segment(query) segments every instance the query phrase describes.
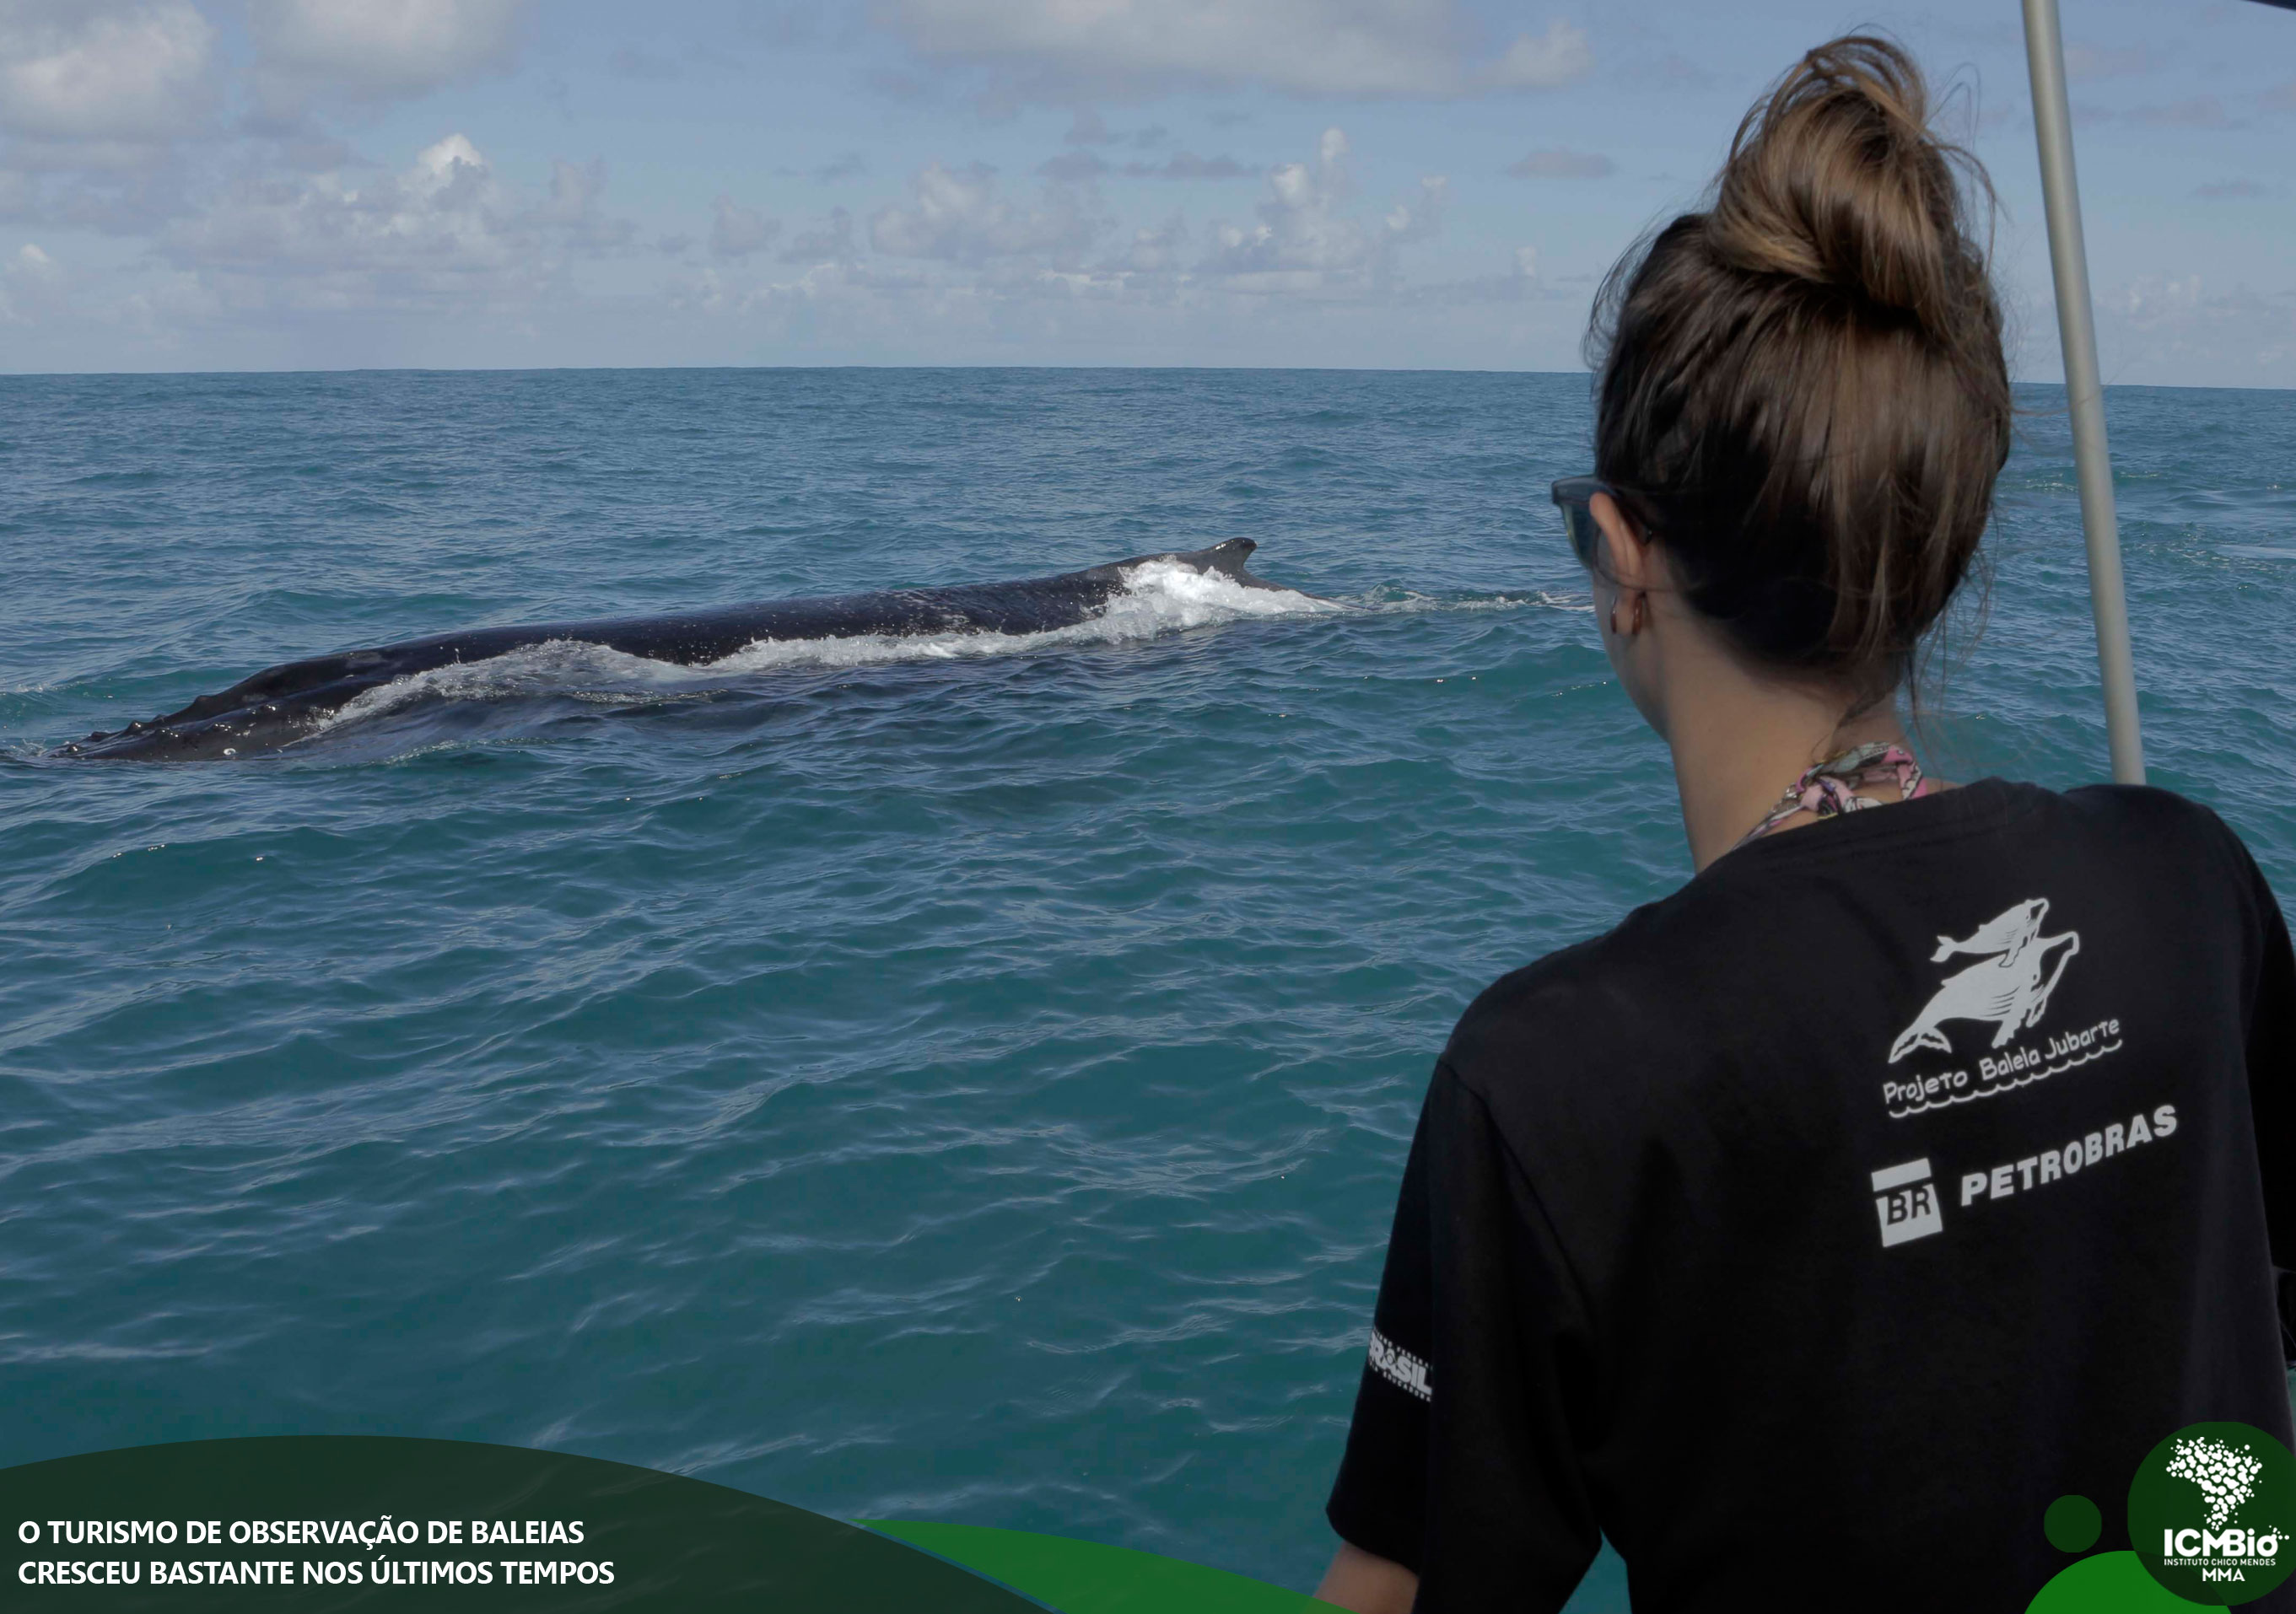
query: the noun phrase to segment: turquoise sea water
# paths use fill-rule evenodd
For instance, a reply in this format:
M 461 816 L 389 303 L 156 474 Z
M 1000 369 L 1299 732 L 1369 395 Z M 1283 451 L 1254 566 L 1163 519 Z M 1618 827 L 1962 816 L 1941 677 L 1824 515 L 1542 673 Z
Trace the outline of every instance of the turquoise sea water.
M 383 1432 L 546 1446 L 696 1474 L 837 1515 L 952 1520 L 1083 1536 L 1308 1585 L 1331 1548 L 1319 1512 L 1351 1400 L 1401 1158 L 1432 1055 L 1465 1001 L 1495 974 L 1610 924 L 1687 876 L 1663 754 L 1611 684 L 1544 487 L 1589 463 L 1584 377 L 1332 373 L 758 371 L 0 378 L 0 1464 L 136 1443 L 237 1433 Z M 47 761 L 46 747 L 172 708 L 280 660 L 462 627 L 1038 574 L 1245 535 L 1260 575 L 1356 607 L 1136 598 L 1095 630 L 1045 641 L 865 647 L 701 676 L 612 658 L 527 656 L 265 761 L 168 766 Z M 2119 389 L 2109 401 L 2153 779 L 2211 802 L 2246 835 L 2285 900 L 2296 893 L 2296 393 Z M 2104 753 L 2074 494 L 2057 394 L 2036 389 L 2004 489 L 1988 627 L 1933 707 L 1933 764 L 2066 785 L 2102 776 Z M 1607 1557 L 1579 1606 L 1624 1606 Z

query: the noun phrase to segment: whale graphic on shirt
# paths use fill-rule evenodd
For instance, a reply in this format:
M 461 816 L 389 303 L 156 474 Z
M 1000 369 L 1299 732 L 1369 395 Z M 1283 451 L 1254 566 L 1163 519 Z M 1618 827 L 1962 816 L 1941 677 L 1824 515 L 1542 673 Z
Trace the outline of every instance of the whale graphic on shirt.
M 1894 1064 L 1919 1047 L 1951 1053 L 1953 1047 L 1941 1025 L 1954 1020 L 1988 1021 L 1995 1026 L 1992 1047 L 2005 1046 L 2020 1029 L 2038 1023 L 2068 963 L 2080 949 L 2078 931 L 2044 937 L 2040 932 L 2050 905 L 2046 898 L 2034 897 L 2012 906 L 1961 940 L 1941 935 L 1931 962 L 1942 963 L 1959 954 L 1978 955 L 1983 960 L 1948 977 L 1922 1011 L 1893 1043 L 1888 1061 Z

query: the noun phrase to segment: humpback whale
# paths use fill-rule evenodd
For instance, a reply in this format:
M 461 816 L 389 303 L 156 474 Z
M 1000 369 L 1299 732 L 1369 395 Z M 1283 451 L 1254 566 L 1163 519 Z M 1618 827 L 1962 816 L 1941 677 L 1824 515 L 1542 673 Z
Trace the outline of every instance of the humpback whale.
M 1256 543 L 1237 537 L 1202 550 L 1138 556 L 1066 574 L 1007 582 L 771 601 L 665 617 L 611 619 L 480 628 L 280 664 L 165 715 L 62 746 L 54 755 L 82 758 L 181 760 L 234 758 L 281 749 L 306 737 L 364 692 L 433 668 L 490 659 L 525 647 L 562 641 L 594 644 L 650 660 L 691 667 L 707 666 L 760 642 L 966 633 L 1032 634 L 1079 624 L 1094 618 L 1128 586 L 1134 569 L 1157 561 L 1219 577 L 1247 588 L 1289 593 L 1243 569 Z

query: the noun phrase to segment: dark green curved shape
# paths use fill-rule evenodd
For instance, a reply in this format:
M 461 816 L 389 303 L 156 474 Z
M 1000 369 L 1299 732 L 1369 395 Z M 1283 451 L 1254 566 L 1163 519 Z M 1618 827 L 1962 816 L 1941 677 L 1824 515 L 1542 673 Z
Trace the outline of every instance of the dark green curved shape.
M 986 1575 L 1065 1614 L 1328 1614 L 1333 1607 L 1308 1595 L 1226 1571 L 1136 1550 L 1029 1532 L 935 1522 L 864 1520 L 867 1527 Z
M 269 1614 L 470 1607 L 504 1613 L 742 1610 L 746 1614 L 1035 1614 L 1029 1601 L 954 1565 L 871 1531 L 718 1485 L 570 1454 L 469 1443 L 381 1437 L 277 1437 L 196 1441 L 69 1457 L 0 1471 L 0 1605 L 11 1610 L 168 1610 L 175 1614 L 258 1609 Z M 354 1544 L 191 1544 L 181 1539 L 185 1520 L 248 1520 L 373 1523 L 385 1515 L 428 1537 L 430 1522 L 486 1520 L 581 1520 L 582 1541 L 525 1545 L 415 1543 L 371 1550 Z M 170 1520 L 178 1534 L 175 1544 L 61 1545 L 49 1542 L 49 1521 Z M 153 1562 L 288 1563 L 293 1584 L 150 1585 Z M 135 1561 L 143 1581 L 135 1586 L 28 1585 L 19 1577 L 25 1561 Z M 399 1575 L 406 1564 L 490 1563 L 491 1584 L 375 1584 L 376 1574 Z M 508 1585 L 511 1563 L 612 1565 L 612 1584 L 558 1583 Z M 303 1584 L 307 1562 L 344 1576 L 341 1584 Z M 20 1541 L 20 1525 L 37 1526 L 38 1544 Z
M 2117 1551 L 2083 1559 L 2054 1576 L 2028 1606 L 2027 1614 L 2188 1614 L 2196 1605 L 2166 1590 L 2152 1577 L 2134 1551 Z

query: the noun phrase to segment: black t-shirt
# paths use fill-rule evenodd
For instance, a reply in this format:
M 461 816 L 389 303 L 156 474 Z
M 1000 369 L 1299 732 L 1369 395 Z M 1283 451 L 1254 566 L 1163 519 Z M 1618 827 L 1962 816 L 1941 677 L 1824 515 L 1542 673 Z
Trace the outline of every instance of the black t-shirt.
M 2296 968 L 2278 907 L 2243 847 L 2210 812 L 2162 791 L 2103 786 L 2061 793 L 1991 780 L 1751 842 L 1609 933 L 1504 978 L 1468 1009 L 1439 1062 L 1406 1167 L 1353 1424 L 1328 1515 L 1342 1538 L 1419 1572 L 1421 1610 L 1559 1609 L 1607 1535 L 1624 1556 L 1638 1611 L 1808 1607 L 2017 1611 L 2071 1559 L 2046 1542 L 2042 1515 L 2062 1495 L 2089 1496 L 2106 1520 L 2099 1551 L 2124 1547 L 2127 1487 L 2145 1453 L 2185 1424 L 2233 1419 L 2292 1438 L 2273 1266 L 2296 1266 Z

